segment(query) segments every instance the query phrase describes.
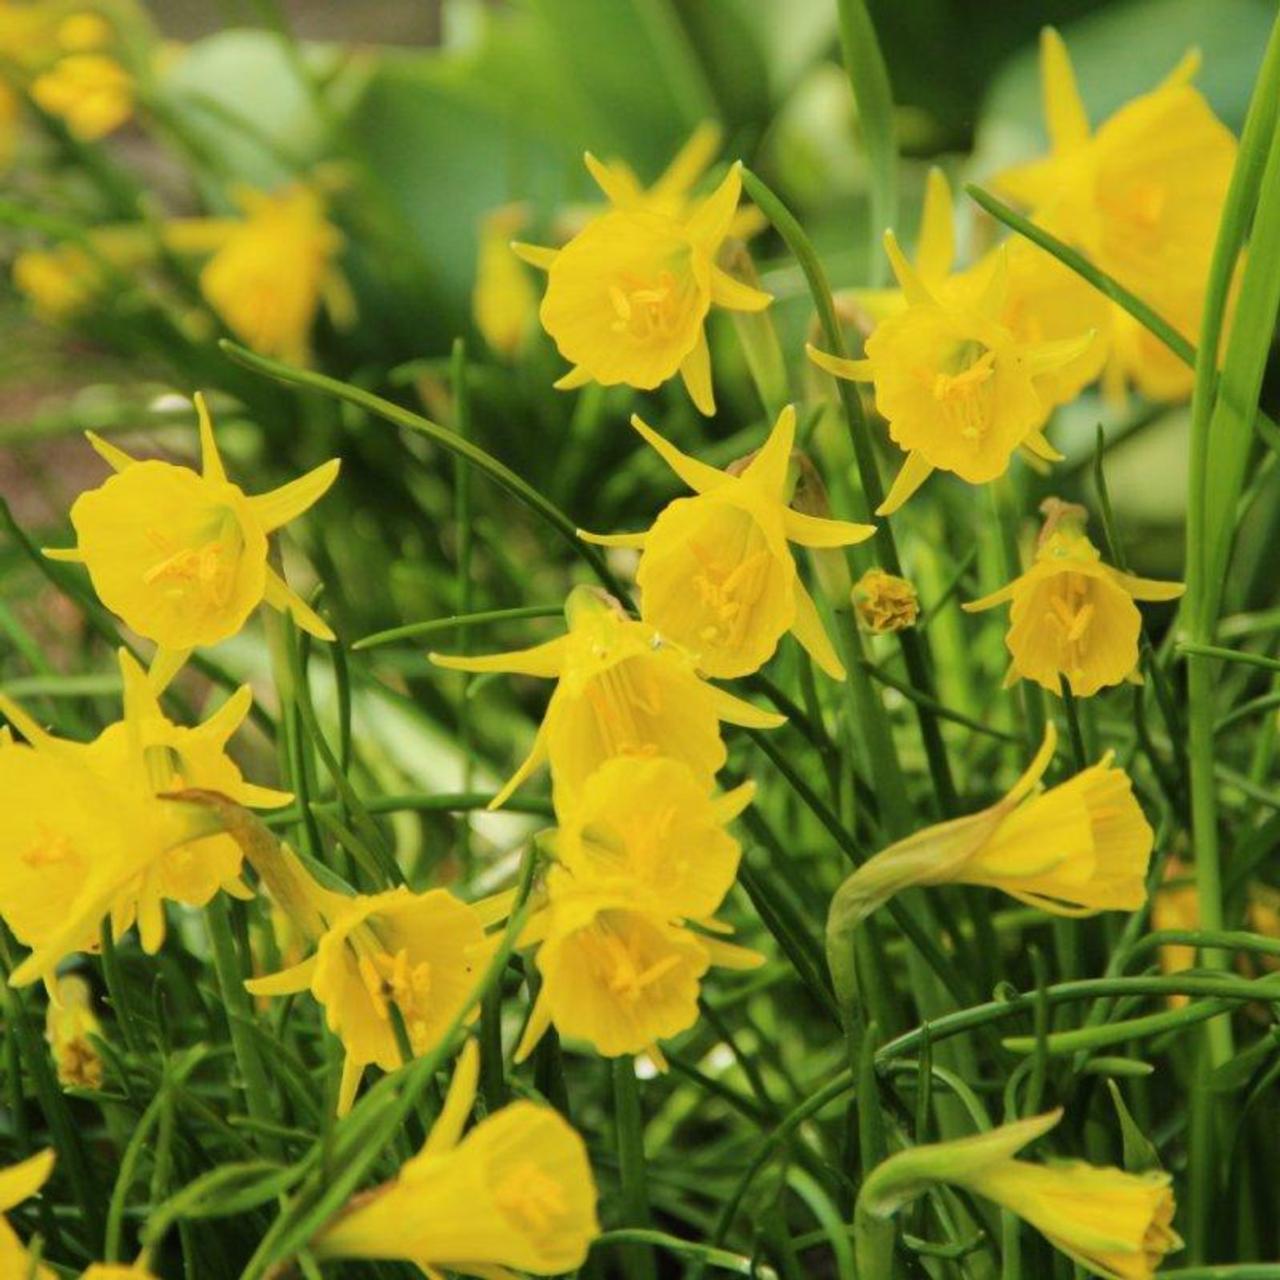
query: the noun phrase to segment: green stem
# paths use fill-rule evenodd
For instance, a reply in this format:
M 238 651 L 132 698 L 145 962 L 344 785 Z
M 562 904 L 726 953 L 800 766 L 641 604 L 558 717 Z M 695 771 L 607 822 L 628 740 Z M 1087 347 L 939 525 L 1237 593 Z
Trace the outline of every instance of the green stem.
M 646 1166 L 643 1144 L 643 1127 L 638 1086 L 633 1058 L 625 1055 L 611 1061 L 614 1100 L 617 1148 L 620 1168 L 622 1211 L 627 1226 L 644 1229 L 650 1224 Z M 652 1249 L 643 1246 L 629 1245 L 621 1250 L 624 1267 L 631 1280 L 656 1280 L 656 1267 Z
M 539 605 L 452 615 L 448 617 L 407 624 L 372 634 L 351 644 L 352 651 L 360 651 L 450 631 L 462 631 L 489 623 L 533 619 L 564 617 L 563 603 L 554 605 Z

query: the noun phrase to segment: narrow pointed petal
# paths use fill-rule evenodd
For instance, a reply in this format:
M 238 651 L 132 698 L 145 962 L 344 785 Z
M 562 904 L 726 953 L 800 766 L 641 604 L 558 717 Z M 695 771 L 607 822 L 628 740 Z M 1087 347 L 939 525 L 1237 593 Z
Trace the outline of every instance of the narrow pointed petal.
M 1185 593 L 1185 583 L 1155 580 L 1128 574 L 1111 568 L 1108 575 L 1134 599 L 1152 602 L 1169 601 L 1180 598 Z
M 645 423 L 637 414 L 631 417 L 631 425 L 662 458 L 676 475 L 690 488 L 698 493 L 708 492 L 724 485 L 730 478 L 723 472 L 684 453 Z
M 588 385 L 594 380 L 589 372 L 580 366 L 575 366 L 553 383 L 554 388 L 560 390 L 572 390 Z
M 686 231 L 691 240 L 700 243 L 708 252 L 714 252 L 725 238 L 736 212 L 741 190 L 741 163 L 735 163 L 717 189 L 694 209 L 686 225 Z
M 356 1060 L 349 1053 L 345 1056 L 336 1108 L 336 1113 L 339 1118 L 349 1113 L 352 1107 L 361 1082 L 364 1070 L 364 1064 Z
M 251 979 L 245 981 L 245 987 L 251 994 L 261 996 L 279 996 L 299 993 L 309 989 L 318 960 L 318 956 L 313 956 L 297 964 L 274 974 Z
M 117 652 L 118 664 L 121 672 L 123 713 L 126 721 L 138 722 L 158 714 L 159 710 L 156 692 L 151 684 L 147 673 L 127 649 L 121 647 Z
M 718 939 L 703 936 L 698 939 L 705 949 L 712 964 L 719 967 L 741 970 L 757 968 L 764 964 L 766 958 L 762 954 L 745 947 Z
M 1036 457 L 1050 463 L 1060 462 L 1064 460 L 1065 456 L 1052 446 L 1039 428 L 1030 432 L 1022 441 L 1022 446 Z
M 874 525 L 813 516 L 789 509 L 784 514 L 784 530 L 788 540 L 809 548 L 828 548 L 855 545 L 873 536 L 876 530 Z
M 197 392 L 193 397 L 198 416 L 202 463 L 202 475 L 206 480 L 225 481 L 227 477 L 215 440 L 211 416 L 203 393 Z
M 753 782 L 748 781 L 714 799 L 713 806 L 717 821 L 723 824 L 727 824 L 739 816 L 751 803 L 757 791 Z
M 93 431 L 86 431 L 84 435 L 93 448 L 114 471 L 119 472 L 134 464 L 135 460 L 122 450 Z
M 480 1051 L 474 1039 L 467 1041 L 457 1061 L 443 1106 L 420 1153 L 422 1155 L 438 1155 L 453 1149 L 458 1143 L 475 1101 L 480 1065 Z
M 1177 88 L 1189 83 L 1199 71 L 1202 61 L 1202 56 L 1199 48 L 1192 48 L 1187 50 L 1172 71 L 1160 82 L 1158 89 L 1163 90 Z
M 910 451 L 888 492 L 874 514 L 878 516 L 888 516 L 897 511 L 921 486 L 929 477 L 934 469 L 918 451 Z
M 908 305 L 933 305 L 935 301 L 932 295 L 903 253 L 894 233 L 890 230 L 884 233 L 884 245 L 892 269 Z
M 962 603 L 961 607 L 965 612 L 974 613 L 994 607 L 1007 602 L 1013 598 L 1018 580 L 1016 579 L 997 590 L 979 599 Z
M 202 735 L 206 735 L 220 745 L 226 744 L 243 723 L 252 706 L 253 698 L 251 687 L 247 684 L 239 687 L 200 727 Z
M 1027 352 L 1028 371 L 1034 376 L 1055 370 L 1073 362 L 1085 354 L 1097 339 L 1097 330 L 1091 329 L 1075 337 L 1036 344 Z
M 781 411 L 767 439 L 743 474 L 742 479 L 756 485 L 768 495 L 780 499 L 785 490 L 794 444 L 796 421 L 794 405 L 787 405 Z
M 643 531 L 631 533 L 597 534 L 579 528 L 576 535 L 584 541 L 598 546 L 643 549 L 647 536 L 647 531 Z
M 65 751 L 67 745 L 46 731 L 21 705 L 4 693 L 0 693 L 0 712 L 31 746 L 53 752 Z
M 713 416 L 715 412 L 715 403 L 712 382 L 710 355 L 705 332 L 701 332 L 693 348 L 680 365 L 680 373 L 691 398 L 698 410 L 706 416 Z
M 241 784 L 238 792 L 242 805 L 255 809 L 262 808 L 266 809 L 282 807 L 293 802 L 297 797 L 292 793 L 245 782 Z
M 266 534 L 280 528 L 305 512 L 323 496 L 336 480 L 340 469 L 340 460 L 335 458 L 319 466 L 302 476 L 270 492 L 248 498 L 249 505 Z
M 187 661 L 192 651 L 190 648 L 168 648 L 158 645 L 153 654 L 148 671 L 148 680 L 154 694 L 158 697 L 168 686 Z
M 930 282 L 940 282 L 949 275 L 954 259 L 954 224 L 951 189 L 944 173 L 939 167 L 932 167 L 929 172 L 921 224 L 916 251 L 916 267 L 921 278 Z
M 792 633 L 818 666 L 833 679 L 843 680 L 847 677 L 844 667 L 837 655 L 813 600 L 803 583 L 797 578 L 795 585 L 795 619 L 791 628 Z
M 631 172 L 625 165 L 604 163 L 587 150 L 584 154 L 584 163 L 596 184 L 612 205 L 622 207 L 633 204 L 641 194 L 639 185 Z
M 779 727 L 786 722 L 786 716 L 760 708 L 720 687 L 708 683 L 705 687 L 709 691 L 717 718 L 723 722 L 749 728 L 768 729 Z
M 532 776 L 549 757 L 545 729 L 540 726 L 530 751 L 508 781 L 486 806 L 487 811 L 495 811 L 501 808 L 520 786 Z
M 1003 312 L 1008 292 L 1009 275 L 1007 246 L 1001 245 L 992 256 L 989 273 L 974 307 L 981 315 L 988 317 L 997 317 Z
M 559 255 L 560 250 L 550 247 L 540 246 L 518 241 L 512 241 L 509 246 L 514 254 L 529 265 L 544 271 L 549 270 Z
M 766 309 L 773 301 L 772 295 L 737 279 L 721 268 L 713 266 L 711 276 L 711 297 L 714 304 L 730 310 L 746 312 L 757 312 Z
M 856 382 L 870 382 L 873 378 L 873 365 L 870 360 L 839 357 L 816 348 L 810 344 L 806 344 L 806 352 L 810 360 L 818 367 L 835 377 Z
M 53 1149 L 47 1149 L 0 1172 L 0 1212 L 7 1212 L 36 1194 L 48 1179 L 52 1172 L 57 1155 Z
M 1040 49 L 1043 108 L 1046 128 L 1053 150 L 1058 152 L 1070 149 L 1086 141 L 1090 135 L 1090 125 L 1077 85 L 1069 54 L 1059 32 L 1047 26 L 1041 33 Z
M 51 561 L 66 563 L 84 563 L 84 556 L 79 549 L 75 547 L 69 548 L 42 548 L 42 555 Z
M 476 673 L 494 672 L 556 679 L 561 672 L 568 643 L 568 636 L 561 636 L 529 648 L 490 655 L 453 655 L 431 652 L 428 656 L 431 662 L 446 669 Z
M 513 1061 L 518 1064 L 526 1060 L 551 1025 L 551 1010 L 545 983 L 541 988 L 530 1014 L 525 1029 L 515 1053 Z
M 1057 745 L 1057 731 L 1053 721 L 1049 720 L 1046 725 L 1044 737 L 1036 755 L 1011 789 L 999 803 L 999 807 L 1012 808 L 1029 794 L 1039 782 L 1053 760 Z
M 695 129 L 651 189 L 651 194 L 658 196 L 680 195 L 689 191 L 705 171 L 719 151 L 722 138 L 722 130 L 716 122 L 704 119 Z
M 336 640 L 335 634 L 325 622 L 269 565 L 266 570 L 266 583 L 265 598 L 267 603 L 281 611 L 290 613 L 295 623 L 303 630 L 319 639 L 331 642 Z

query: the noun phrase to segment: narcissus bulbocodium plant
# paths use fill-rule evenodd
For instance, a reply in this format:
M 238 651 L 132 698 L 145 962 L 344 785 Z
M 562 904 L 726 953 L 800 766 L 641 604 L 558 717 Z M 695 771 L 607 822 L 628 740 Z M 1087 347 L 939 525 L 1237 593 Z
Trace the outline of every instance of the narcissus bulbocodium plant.
M 993 42 L 959 39 L 927 5 L 879 48 L 890 5 L 817 0 L 806 20 L 742 21 L 750 5 L 445 5 L 446 39 L 430 51 L 298 46 L 286 30 L 239 30 L 173 47 L 132 1 L 0 0 L 0 250 L 16 289 L 3 321 L 21 360 L 0 371 L 0 1151 L 0 1280 L 354 1280 L 395 1275 L 656 1277 L 717 1267 L 780 1276 L 1025 1280 L 1072 1269 L 1106 1280 L 1152 1280 L 1185 1234 L 1188 1275 L 1272 1267 L 1278 942 L 1274 407 L 1266 381 L 1280 297 L 1280 25 L 1268 45 L 1248 0 L 1222 0 L 1201 93 L 1186 48 L 1204 5 L 1089 1 L 1091 31 L 1040 38 L 1044 120 L 994 85 Z M 83 430 L 112 473 L 85 473 L 56 438 Z M 12 375 L 47 363 L 51 405 Z M 1002 29 L 1011 52 L 1037 15 L 1020 11 Z M 850 100 L 830 60 L 837 38 L 848 57 Z M 1247 117 L 1236 90 L 1263 59 Z
M 99 487 L 80 495 L 69 513 L 78 538 L 74 549 L 46 549 L 50 558 L 85 564 L 99 599 L 136 632 L 157 644 L 150 671 L 161 689 L 195 648 L 213 645 L 236 634 L 260 603 L 290 613 L 299 627 L 322 640 L 334 640 L 333 631 L 269 563 L 268 537 L 317 503 L 338 476 L 337 458 L 268 493 L 250 496 L 229 479 L 215 440 L 212 422 L 204 396 L 197 394 L 202 465 L 200 471 L 156 459 L 136 460 L 100 436 L 87 432 L 89 441 L 115 473 Z

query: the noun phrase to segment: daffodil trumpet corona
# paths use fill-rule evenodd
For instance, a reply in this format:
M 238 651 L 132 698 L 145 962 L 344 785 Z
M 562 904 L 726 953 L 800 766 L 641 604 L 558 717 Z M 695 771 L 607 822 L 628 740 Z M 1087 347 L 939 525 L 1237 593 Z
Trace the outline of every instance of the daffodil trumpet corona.
M 516 1280 L 516 1273 L 547 1277 L 578 1270 L 600 1229 L 596 1214 L 597 1194 L 584 1142 L 552 1107 L 519 1100 L 491 1113 L 464 1134 L 478 1088 L 479 1054 L 475 1041 L 468 1041 L 459 1059 L 443 1107 L 421 1150 L 402 1165 L 393 1180 L 355 1198 L 312 1242 L 317 1259 L 386 1259 L 414 1263 L 432 1280 L 443 1280 L 444 1272 L 487 1280 Z
M 1036 756 L 1005 797 L 980 812 L 930 826 L 883 849 L 851 874 L 838 889 L 829 908 L 826 937 L 829 964 L 843 1008 L 853 1007 L 859 989 L 853 955 L 853 934 L 862 921 L 896 894 L 910 887 L 961 884 L 991 887 L 1053 915 L 1080 916 L 1106 910 L 1136 911 L 1146 901 L 1146 877 L 1155 836 L 1132 792 L 1130 776 L 1112 763 L 1112 753 L 1054 788 L 1037 789 L 1055 754 L 1057 734 L 1051 722 Z
M 784 718 L 760 709 L 700 678 L 693 657 L 650 622 L 629 618 L 615 599 L 591 587 L 579 586 L 570 593 L 565 606 L 567 634 L 528 649 L 487 656 L 429 655 L 438 666 L 470 672 L 506 672 L 556 680 L 556 686 L 528 756 L 489 806 L 496 809 L 545 762 L 551 765 L 554 793 L 558 798 L 581 787 L 600 765 L 614 758 L 645 759 L 663 755 L 686 762 L 707 789 L 727 758 L 719 727 L 722 721 L 760 729 L 776 727 Z
M 964 1138 L 907 1148 L 889 1157 L 866 1176 L 854 1211 L 860 1273 L 875 1274 L 875 1227 L 929 1189 L 940 1184 L 952 1185 L 994 1202 L 1035 1227 L 1052 1245 L 1091 1274 L 1110 1280 L 1152 1280 L 1166 1255 L 1183 1244 L 1171 1225 L 1176 1210 L 1170 1175 L 1157 1169 L 1139 1174 L 1069 1159 L 1038 1163 L 1015 1158 L 1017 1151 L 1054 1129 L 1064 1113 L 1059 1109 Z
M 684 647 L 704 674 L 720 679 L 755 673 L 773 655 L 783 635 L 790 632 L 822 670 L 835 679 L 844 679 L 844 670 L 813 599 L 799 576 L 791 547 L 830 548 L 855 545 L 874 535 L 874 526 L 805 514 L 790 507 L 796 416 L 793 406 L 783 408 L 765 442 L 746 465 L 734 472 L 720 470 L 681 452 L 636 416 L 631 425 L 695 494 L 669 503 L 648 531 L 632 534 L 599 535 L 582 532 L 584 539 L 605 545 L 636 547 L 642 551 L 636 577 L 641 593 L 641 617 L 661 634 Z
M 250 496 L 227 477 L 204 396 L 195 395 L 203 463 L 200 471 L 158 460 L 139 461 L 90 431 L 87 439 L 115 473 L 99 487 L 79 495 L 70 511 L 77 539 L 75 548 L 45 550 L 49 558 L 85 564 L 98 599 L 131 628 L 157 645 L 151 668 L 153 682 L 162 689 L 194 648 L 213 645 L 236 634 L 260 603 L 290 613 L 299 627 L 320 639 L 333 641 L 333 632 L 268 562 L 268 536 L 306 511 L 323 496 L 337 477 L 340 462 L 335 459 L 268 493 Z

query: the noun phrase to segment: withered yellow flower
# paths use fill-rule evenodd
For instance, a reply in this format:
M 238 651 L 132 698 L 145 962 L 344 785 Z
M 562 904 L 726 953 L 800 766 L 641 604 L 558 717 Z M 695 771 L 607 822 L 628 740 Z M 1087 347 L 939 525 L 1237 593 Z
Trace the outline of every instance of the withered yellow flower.
M 548 272 L 547 288 L 539 312 L 544 327 L 573 368 L 554 385 L 563 389 L 594 382 L 652 390 L 679 373 L 698 409 L 707 415 L 715 412 L 710 360 L 704 327 L 711 305 L 742 311 L 759 311 L 770 305 L 771 296 L 734 278 L 715 263 L 720 248 L 734 228 L 741 188 L 740 165 L 734 165 L 713 194 L 686 207 L 683 169 L 669 187 L 641 198 L 633 182 L 588 157 L 588 166 L 611 200 L 610 210 L 593 219 L 560 250 L 515 246 L 524 259 Z
M 685 647 L 706 675 L 727 678 L 756 672 L 773 654 L 782 636 L 790 631 L 818 665 L 833 678 L 842 679 L 845 672 L 808 591 L 799 577 L 789 543 L 818 549 L 857 544 L 874 535 L 874 526 L 807 515 L 790 508 L 790 470 L 795 431 L 795 408 L 783 408 L 766 442 L 739 475 L 717 469 L 684 454 L 635 416 L 631 424 L 697 496 L 672 501 L 646 533 L 601 536 L 580 531 L 582 537 L 604 545 L 637 547 L 643 551 L 637 572 L 642 617 L 662 635 Z
M 996 176 L 996 188 L 1030 208 L 1036 221 L 1086 254 L 1097 265 L 1145 301 L 1186 336 L 1194 340 L 1202 308 L 1215 236 L 1236 154 L 1236 141 L 1190 82 L 1199 66 L 1199 54 L 1189 53 L 1159 86 L 1127 103 L 1094 131 L 1080 97 L 1068 53 L 1059 33 L 1048 27 L 1041 38 L 1042 93 L 1051 149 L 1046 156 Z M 1179 399 L 1191 391 L 1192 372 L 1150 335 L 1140 339 L 1140 326 L 1125 313 L 1116 315 L 1109 383 L 1117 391 L 1130 379 L 1150 398 Z
M 262 354 L 298 364 L 309 361 L 311 333 L 322 302 L 326 303 L 336 325 L 345 326 L 354 318 L 354 300 L 335 262 L 344 239 L 328 219 L 322 197 L 311 187 L 295 183 L 273 194 L 243 188 L 236 195 L 244 214 L 243 220 L 223 220 L 219 246 L 200 272 L 200 289 L 209 303 L 239 340 Z M 193 228 L 205 239 L 211 224 L 196 223 Z
M 1014 1158 L 1017 1151 L 1055 1127 L 1063 1115 L 1061 1109 L 1005 1125 L 971 1137 L 908 1148 L 894 1155 L 871 1171 L 859 1195 L 857 1214 L 883 1220 L 933 1185 L 941 1182 L 958 1186 L 1008 1209 L 1039 1230 L 1051 1244 L 1093 1274 L 1111 1280 L 1152 1280 L 1165 1255 L 1183 1244 L 1171 1226 L 1176 1206 L 1168 1174 L 1157 1170 L 1139 1174 L 1073 1160 L 1039 1164 Z
M 526 204 L 507 204 L 486 214 L 480 223 L 475 284 L 472 296 L 472 310 L 476 325 L 489 347 L 504 358 L 513 359 L 525 345 L 538 305 L 537 293 L 525 267 L 517 260 L 510 247 L 511 238 L 526 224 L 529 214 Z
M 1014 332 L 1005 321 L 1010 277 L 1008 250 L 1002 247 L 984 271 L 979 289 L 934 292 L 907 261 L 891 231 L 885 237 L 886 249 L 907 306 L 882 320 L 866 343 L 864 359 L 849 360 L 807 347 L 811 360 L 836 377 L 874 384 L 877 411 L 888 422 L 890 437 L 908 455 L 877 515 L 894 513 L 937 468 L 952 472 L 970 484 L 985 484 L 1006 472 L 1014 452 L 1021 447 L 1050 462 L 1061 459 L 1041 432 L 1054 404 L 1045 393 L 1044 377 L 1079 360 L 1097 337 L 1092 331 L 1054 340 L 1030 341 Z
M 915 587 L 907 580 L 879 569 L 871 569 L 862 575 L 853 588 L 853 602 L 859 618 L 868 630 L 880 634 L 900 631 L 914 625 L 919 615 L 919 600 Z
M 1140 578 L 1104 564 L 1098 551 L 1083 532 L 1083 511 L 1051 500 L 1046 506 L 1049 516 L 1032 568 L 998 591 L 962 606 L 968 612 L 980 611 L 1012 600 L 1006 643 L 1012 658 L 1006 686 L 1026 677 L 1058 694 L 1064 677 L 1075 696 L 1084 697 L 1134 676 L 1138 665 L 1141 618 L 1134 601 L 1170 601 L 1182 595 L 1184 584 Z
M 689 655 L 677 644 L 669 643 L 651 623 L 628 618 L 616 601 L 591 587 L 576 587 L 566 601 L 567 634 L 528 649 L 488 656 L 429 655 L 438 666 L 470 672 L 507 672 L 554 679 L 558 682 L 529 754 L 489 806 L 496 809 L 545 762 L 550 761 L 557 798 L 580 787 L 601 764 L 613 758 L 669 756 L 688 764 L 707 790 L 727 757 L 718 726 L 721 721 L 758 728 L 774 728 L 784 720 L 701 680 Z
M 476 1093 L 480 1055 L 470 1041 L 459 1059 L 443 1108 L 422 1150 L 402 1166 L 395 1179 L 355 1199 L 312 1243 L 319 1259 L 338 1258 L 403 1260 L 416 1264 L 433 1280 L 442 1280 L 444 1271 L 494 1280 L 512 1276 L 512 1270 L 539 1276 L 573 1272 L 583 1264 L 592 1241 L 599 1234 L 594 1181 L 583 1140 L 552 1108 L 519 1100 L 489 1115 L 463 1136 Z
M 94 1012 L 91 987 L 84 979 L 76 975 L 67 975 L 56 980 L 46 1012 L 45 1035 L 54 1059 L 58 1080 L 63 1086 L 98 1088 L 102 1083 L 103 1067 L 100 1053 L 89 1037 L 102 1035 L 101 1026 Z
M 346 897 L 318 889 L 316 894 L 326 926 L 313 955 L 290 969 L 245 983 L 251 993 L 266 997 L 308 990 L 325 1009 L 328 1028 L 341 1038 L 346 1054 L 337 1114 L 349 1111 L 365 1067 L 373 1063 L 389 1071 L 401 1065 L 405 1058 L 393 1019 L 401 1019 L 408 1046 L 417 1057 L 435 1046 L 464 1004 L 475 982 L 474 958 L 485 936 L 476 910 L 440 888 L 416 894 L 403 886 L 381 894 Z
M 133 630 L 156 643 L 151 676 L 162 688 L 196 647 L 215 644 L 237 633 L 261 602 L 291 614 L 299 627 L 324 640 L 334 640 L 333 632 L 268 563 L 268 535 L 305 512 L 330 488 L 340 469 L 336 458 L 272 492 L 251 496 L 227 478 L 204 397 L 196 393 L 203 466 L 201 472 L 158 460 L 137 461 L 90 431 L 86 436 L 115 473 L 96 489 L 80 494 L 69 513 L 78 538 L 75 549 L 45 551 L 51 558 L 85 564 L 98 597 Z
M 1054 756 L 1058 735 L 1050 723 L 1039 753 L 1005 797 L 981 812 L 928 827 L 879 851 L 848 877 L 832 899 L 828 925 L 829 947 L 839 950 L 848 945 L 852 929 L 896 893 L 913 886 L 955 883 L 988 886 L 1056 915 L 1077 916 L 1104 910 L 1136 910 L 1146 901 L 1146 878 L 1154 835 L 1134 796 L 1128 774 L 1113 765 L 1111 753 L 1065 782 L 1037 794 L 1037 787 Z
M 0 1275 L 31 1280 L 56 1280 L 55 1272 L 42 1265 L 35 1265 L 33 1259 L 3 1215 L 38 1192 L 51 1175 L 56 1156 L 52 1149 L 47 1149 L 18 1164 L 0 1170 Z
M 116 937 L 137 921 L 144 950 L 156 952 L 165 937 L 164 899 L 202 907 L 221 889 L 243 897 L 240 848 L 199 812 L 157 797 L 190 787 L 212 789 L 240 804 L 265 808 L 289 802 L 290 795 L 247 783 L 226 753 L 226 744 L 248 713 L 252 695 L 245 685 L 202 725 L 189 728 L 173 724 L 163 714 L 147 676 L 128 652 L 120 651 L 125 716 L 89 743 L 71 742 L 49 734 L 14 700 L 0 694 L 0 711 L 27 740 L 26 744 L 0 743 L 0 801 L 13 806 L 14 818 L 0 829 L 0 914 L 33 954 L 13 972 L 15 985 L 49 976 L 66 953 L 96 949 L 101 919 L 109 914 Z

